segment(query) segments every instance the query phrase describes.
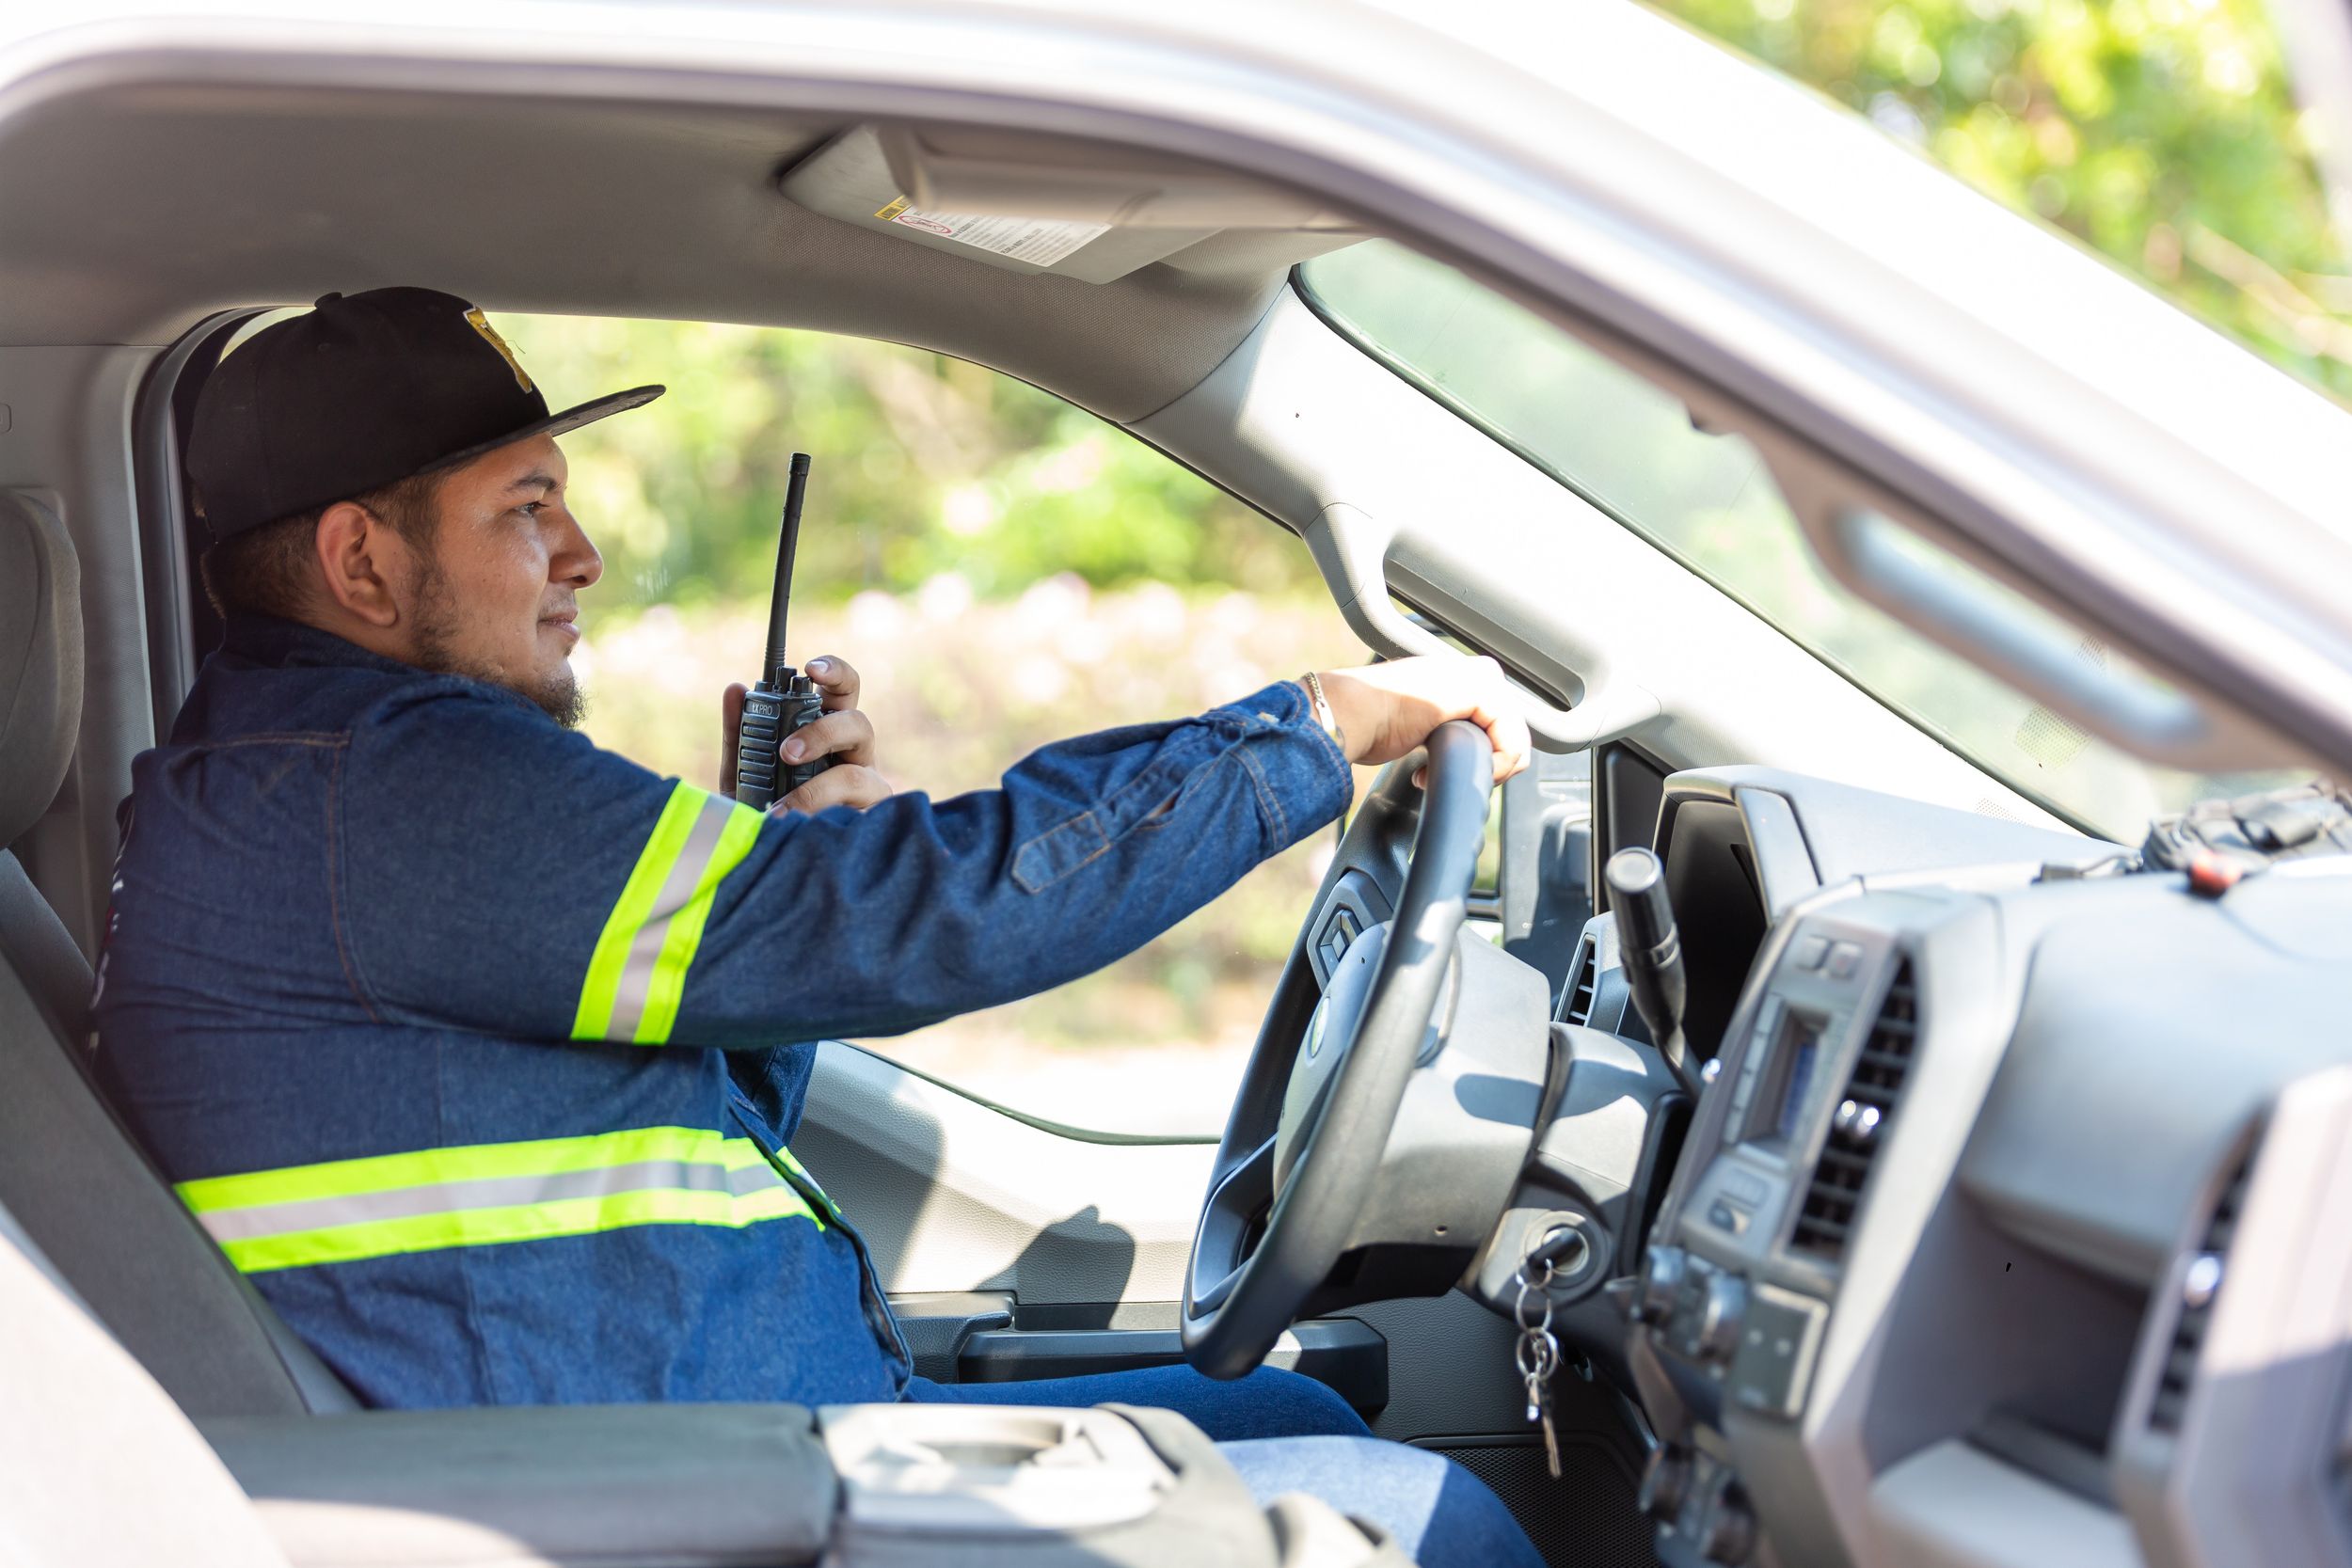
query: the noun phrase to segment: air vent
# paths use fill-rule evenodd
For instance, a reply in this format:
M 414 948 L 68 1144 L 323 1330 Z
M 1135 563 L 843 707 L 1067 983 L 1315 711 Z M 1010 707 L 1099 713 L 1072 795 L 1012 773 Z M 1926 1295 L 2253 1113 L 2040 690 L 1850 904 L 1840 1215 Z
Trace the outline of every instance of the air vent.
M 1580 1025 L 1589 1024 L 1597 999 L 1599 970 L 1597 939 L 1589 935 L 1579 942 L 1576 961 L 1565 997 L 1561 1015 L 1564 1022 Z
M 2183 1274 L 2179 1312 L 2150 1410 L 2149 1424 L 2153 1432 L 2177 1433 L 2193 1385 L 2201 1347 L 2223 1277 L 2225 1261 L 2238 1221 L 2254 1155 L 2250 1148 L 2236 1164 L 2218 1196 L 2199 1247 Z
M 1847 1084 L 1806 1193 L 1790 1243 L 1793 1250 L 1833 1262 L 1842 1259 L 1872 1161 L 1893 1114 L 1916 1045 L 1917 994 L 1910 960 L 1901 959 Z

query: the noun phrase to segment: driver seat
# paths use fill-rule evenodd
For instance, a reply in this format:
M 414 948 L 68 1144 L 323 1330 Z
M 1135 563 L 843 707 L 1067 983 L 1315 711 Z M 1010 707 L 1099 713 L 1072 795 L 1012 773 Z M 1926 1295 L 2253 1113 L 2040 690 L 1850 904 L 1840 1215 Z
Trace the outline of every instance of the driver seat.
M 351 1391 L 300 1341 L 206 1236 L 102 1099 L 88 1071 L 90 967 L 10 848 L 0 847 L 0 1210 L 11 1214 L 34 1250 L 186 1414 L 200 1418 L 358 1410 Z M 0 847 L 17 844 L 55 801 L 72 757 L 82 706 L 84 645 L 77 562 L 69 538 L 56 515 L 23 491 L 0 494 Z
M 67 778 L 83 700 L 77 562 L 58 518 L 28 497 L 0 489 L 0 1380 L 10 1418 L 0 1424 L 0 1560 L 137 1568 L 162 1560 L 194 1568 L 288 1568 L 291 1563 L 475 1563 L 486 1568 L 544 1568 L 551 1562 L 812 1563 L 848 1533 L 840 1557 L 889 1561 L 1169 1561 L 1197 1549 L 1255 1544 L 1257 1560 L 1334 1568 L 1404 1568 L 1400 1552 L 1308 1498 L 1286 1497 L 1263 1513 L 1240 1479 L 1181 1418 L 1135 1411 L 1125 1418 L 1176 1473 L 1165 1498 L 1143 1517 L 1033 1528 L 1035 1550 L 997 1539 L 998 1521 L 898 1536 L 885 1524 L 863 1539 L 811 1411 L 788 1404 L 650 1405 L 352 1414 L 359 1403 L 230 1266 L 112 1114 L 87 1073 L 89 966 L 13 852 Z M 974 1425 L 946 1406 L 903 1413 Z

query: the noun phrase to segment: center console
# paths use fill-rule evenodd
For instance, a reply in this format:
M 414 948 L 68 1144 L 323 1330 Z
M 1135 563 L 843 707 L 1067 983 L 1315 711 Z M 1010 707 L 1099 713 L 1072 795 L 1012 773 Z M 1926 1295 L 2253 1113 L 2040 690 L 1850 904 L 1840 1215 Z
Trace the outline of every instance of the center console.
M 1642 1500 L 1661 1524 L 1662 1557 L 1730 1565 L 1750 1560 L 1759 1538 L 1755 1508 L 1719 1434 L 1738 1418 L 1790 1423 L 1801 1417 L 1825 1337 L 1842 1264 L 1879 1146 L 1893 1123 L 1916 1044 L 1919 999 L 1901 942 L 1886 930 L 1817 912 L 1794 923 L 1706 1073 L 1709 1089 L 1639 1273 L 1630 1305 L 1639 1369 L 1688 1422 L 1652 1453 Z
M 351 1568 L 355 1564 L 466 1564 L 472 1568 L 533 1568 L 591 1561 L 606 1568 L 1085 1568 L 1104 1563 L 1154 1568 L 1214 1562 L 1246 1568 L 1410 1568 L 1399 1544 L 1310 1497 L 1287 1494 L 1265 1507 L 1204 1434 L 1172 1411 L 1120 1406 L 1077 1409 L 941 1403 L 806 1407 L 749 1403 L 506 1407 L 233 1418 L 207 1422 L 202 1431 L 292 1568 Z

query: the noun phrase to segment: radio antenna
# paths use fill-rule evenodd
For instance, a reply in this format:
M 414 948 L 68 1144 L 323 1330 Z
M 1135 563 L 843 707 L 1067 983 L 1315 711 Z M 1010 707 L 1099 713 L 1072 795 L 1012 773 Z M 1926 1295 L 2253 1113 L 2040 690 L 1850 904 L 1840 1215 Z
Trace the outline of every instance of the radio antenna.
M 787 651 L 787 626 L 789 597 L 810 462 L 808 454 L 796 451 L 790 456 L 788 484 L 783 514 L 763 669 L 765 676 L 780 689 L 790 680 Z

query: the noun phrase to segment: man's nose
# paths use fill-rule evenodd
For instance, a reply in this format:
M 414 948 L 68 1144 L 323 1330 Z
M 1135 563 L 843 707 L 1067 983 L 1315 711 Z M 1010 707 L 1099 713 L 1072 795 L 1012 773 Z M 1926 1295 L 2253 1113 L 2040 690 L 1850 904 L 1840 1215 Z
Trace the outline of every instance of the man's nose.
M 591 586 L 601 578 L 603 567 L 601 556 L 584 531 L 576 521 L 571 519 L 557 552 L 550 562 L 550 576 L 556 581 L 569 584 L 577 590 Z

